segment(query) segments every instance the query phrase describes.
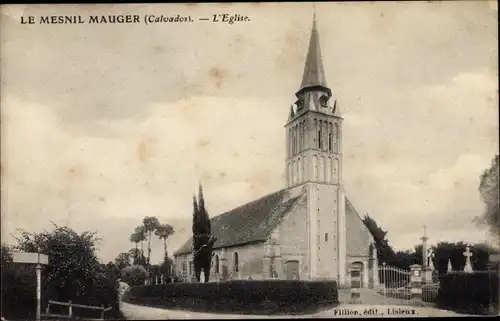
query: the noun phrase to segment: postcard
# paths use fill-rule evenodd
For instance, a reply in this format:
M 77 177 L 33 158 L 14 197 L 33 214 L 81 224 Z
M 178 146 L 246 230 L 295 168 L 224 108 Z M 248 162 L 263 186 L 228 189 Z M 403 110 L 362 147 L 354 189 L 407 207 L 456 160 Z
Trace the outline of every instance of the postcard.
M 347 2 L 1 5 L 1 150 L 2 320 L 91 318 L 96 319 L 341 318 L 417 317 L 499 315 L 499 237 L 498 10 L 496 1 L 365 2 Z

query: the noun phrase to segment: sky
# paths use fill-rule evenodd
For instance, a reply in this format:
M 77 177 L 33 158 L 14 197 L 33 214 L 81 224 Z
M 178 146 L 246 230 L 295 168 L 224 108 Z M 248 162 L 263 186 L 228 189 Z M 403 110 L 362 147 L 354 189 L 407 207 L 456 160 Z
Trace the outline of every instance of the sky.
M 299 88 L 312 24 L 313 7 L 310 3 L 262 4 L 56 5 L 9 5 L 1 7 L 1 187 L 2 241 L 12 243 L 19 228 L 35 232 L 53 228 L 50 222 L 69 226 L 78 231 L 92 230 L 98 233 L 101 260 L 108 261 L 134 246 L 127 239 L 145 215 L 173 225 L 177 233 L 169 239 L 168 252 L 172 253 L 189 238 L 192 210 L 192 195 L 202 181 L 208 212 L 213 216 L 285 187 L 285 124 L 295 93 Z M 485 229 L 471 223 L 484 209 L 478 190 L 479 176 L 498 152 L 498 43 L 496 2 L 485 1 L 437 2 L 384 2 L 318 3 L 315 8 L 326 76 L 344 119 L 344 181 L 347 195 L 361 216 L 368 214 L 388 232 L 388 239 L 395 249 L 407 249 L 420 242 L 424 224 L 431 243 L 442 241 L 482 242 L 488 239 Z M 190 24 L 20 25 L 20 16 L 126 14 L 207 17 L 215 13 L 249 15 L 250 22 L 229 24 L 200 21 Z M 152 261 L 161 261 L 163 242 L 154 239 Z

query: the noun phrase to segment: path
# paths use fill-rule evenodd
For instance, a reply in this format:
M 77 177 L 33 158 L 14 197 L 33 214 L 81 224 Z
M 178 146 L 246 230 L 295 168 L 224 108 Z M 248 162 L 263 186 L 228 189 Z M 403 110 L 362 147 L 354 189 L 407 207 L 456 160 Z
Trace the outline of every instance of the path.
M 292 318 L 365 318 L 374 317 L 373 313 L 378 313 L 378 316 L 402 318 L 406 316 L 413 317 L 442 317 L 465 316 L 465 315 L 453 312 L 430 307 L 424 307 L 408 306 L 407 301 L 386 297 L 370 289 L 361 289 L 361 300 L 362 304 L 349 304 L 350 298 L 350 291 L 341 289 L 339 292 L 339 306 L 316 313 L 298 316 L 282 316 L 227 314 L 220 314 L 196 312 L 192 312 L 180 310 L 170 310 L 143 306 L 120 302 L 120 308 L 123 314 L 130 320 L 143 320 L 147 319 L 151 320 L 168 319 L 269 319 Z M 389 314 L 394 309 L 401 309 L 406 312 L 415 313 L 410 315 L 400 314 Z M 124 284 L 122 291 L 125 291 L 129 287 Z
M 408 306 L 410 301 L 409 300 L 399 299 L 391 297 L 385 296 L 379 293 L 372 289 L 368 289 L 362 288 L 360 291 L 360 303 L 370 305 L 403 305 Z M 339 303 L 344 304 L 349 304 L 351 300 L 351 293 L 349 289 L 339 289 Z
M 171 310 L 141 306 L 122 302 L 121 305 L 121 310 L 128 320 L 143 320 L 147 319 L 151 320 L 170 319 L 269 319 L 292 318 L 367 318 L 374 317 L 374 315 L 362 315 L 368 310 L 377 312 L 379 316 L 400 318 L 405 316 L 412 317 L 442 317 L 465 316 L 454 312 L 427 307 L 417 307 L 394 305 L 364 305 L 342 304 L 335 308 L 309 315 L 293 316 L 241 315 L 219 314 Z M 388 314 L 388 310 L 400 308 L 407 312 L 415 311 L 411 315 L 393 314 Z M 356 312 L 358 315 L 351 315 Z

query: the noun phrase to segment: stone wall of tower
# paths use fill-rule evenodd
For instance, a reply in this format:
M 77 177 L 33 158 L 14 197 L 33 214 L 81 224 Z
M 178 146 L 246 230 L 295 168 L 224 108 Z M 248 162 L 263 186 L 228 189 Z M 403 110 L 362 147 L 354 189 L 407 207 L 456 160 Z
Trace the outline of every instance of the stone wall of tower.
M 308 176 L 307 167 L 308 167 L 307 158 L 304 153 L 308 148 L 308 144 L 307 117 L 300 116 L 285 127 L 287 132 L 286 137 L 287 150 L 286 161 L 286 188 L 301 184 L 308 180 Z
M 310 228 L 310 253 L 311 279 L 337 279 L 339 271 L 338 233 L 339 201 L 337 195 L 338 186 L 315 183 L 308 183 L 308 199 L 309 203 L 308 212 L 308 220 Z

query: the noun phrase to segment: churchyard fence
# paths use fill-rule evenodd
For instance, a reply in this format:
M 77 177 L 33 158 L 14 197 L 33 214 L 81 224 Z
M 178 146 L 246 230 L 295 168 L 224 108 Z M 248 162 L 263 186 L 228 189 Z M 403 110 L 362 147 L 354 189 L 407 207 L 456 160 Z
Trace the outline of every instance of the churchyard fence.
M 381 285 L 379 293 L 387 297 L 400 300 L 401 304 L 416 305 L 421 305 L 425 303 L 434 304 L 437 295 L 438 284 L 429 283 L 424 285 L 423 281 L 422 268 L 418 265 L 412 265 L 410 270 L 406 270 L 384 264 L 379 267 L 379 277 Z

